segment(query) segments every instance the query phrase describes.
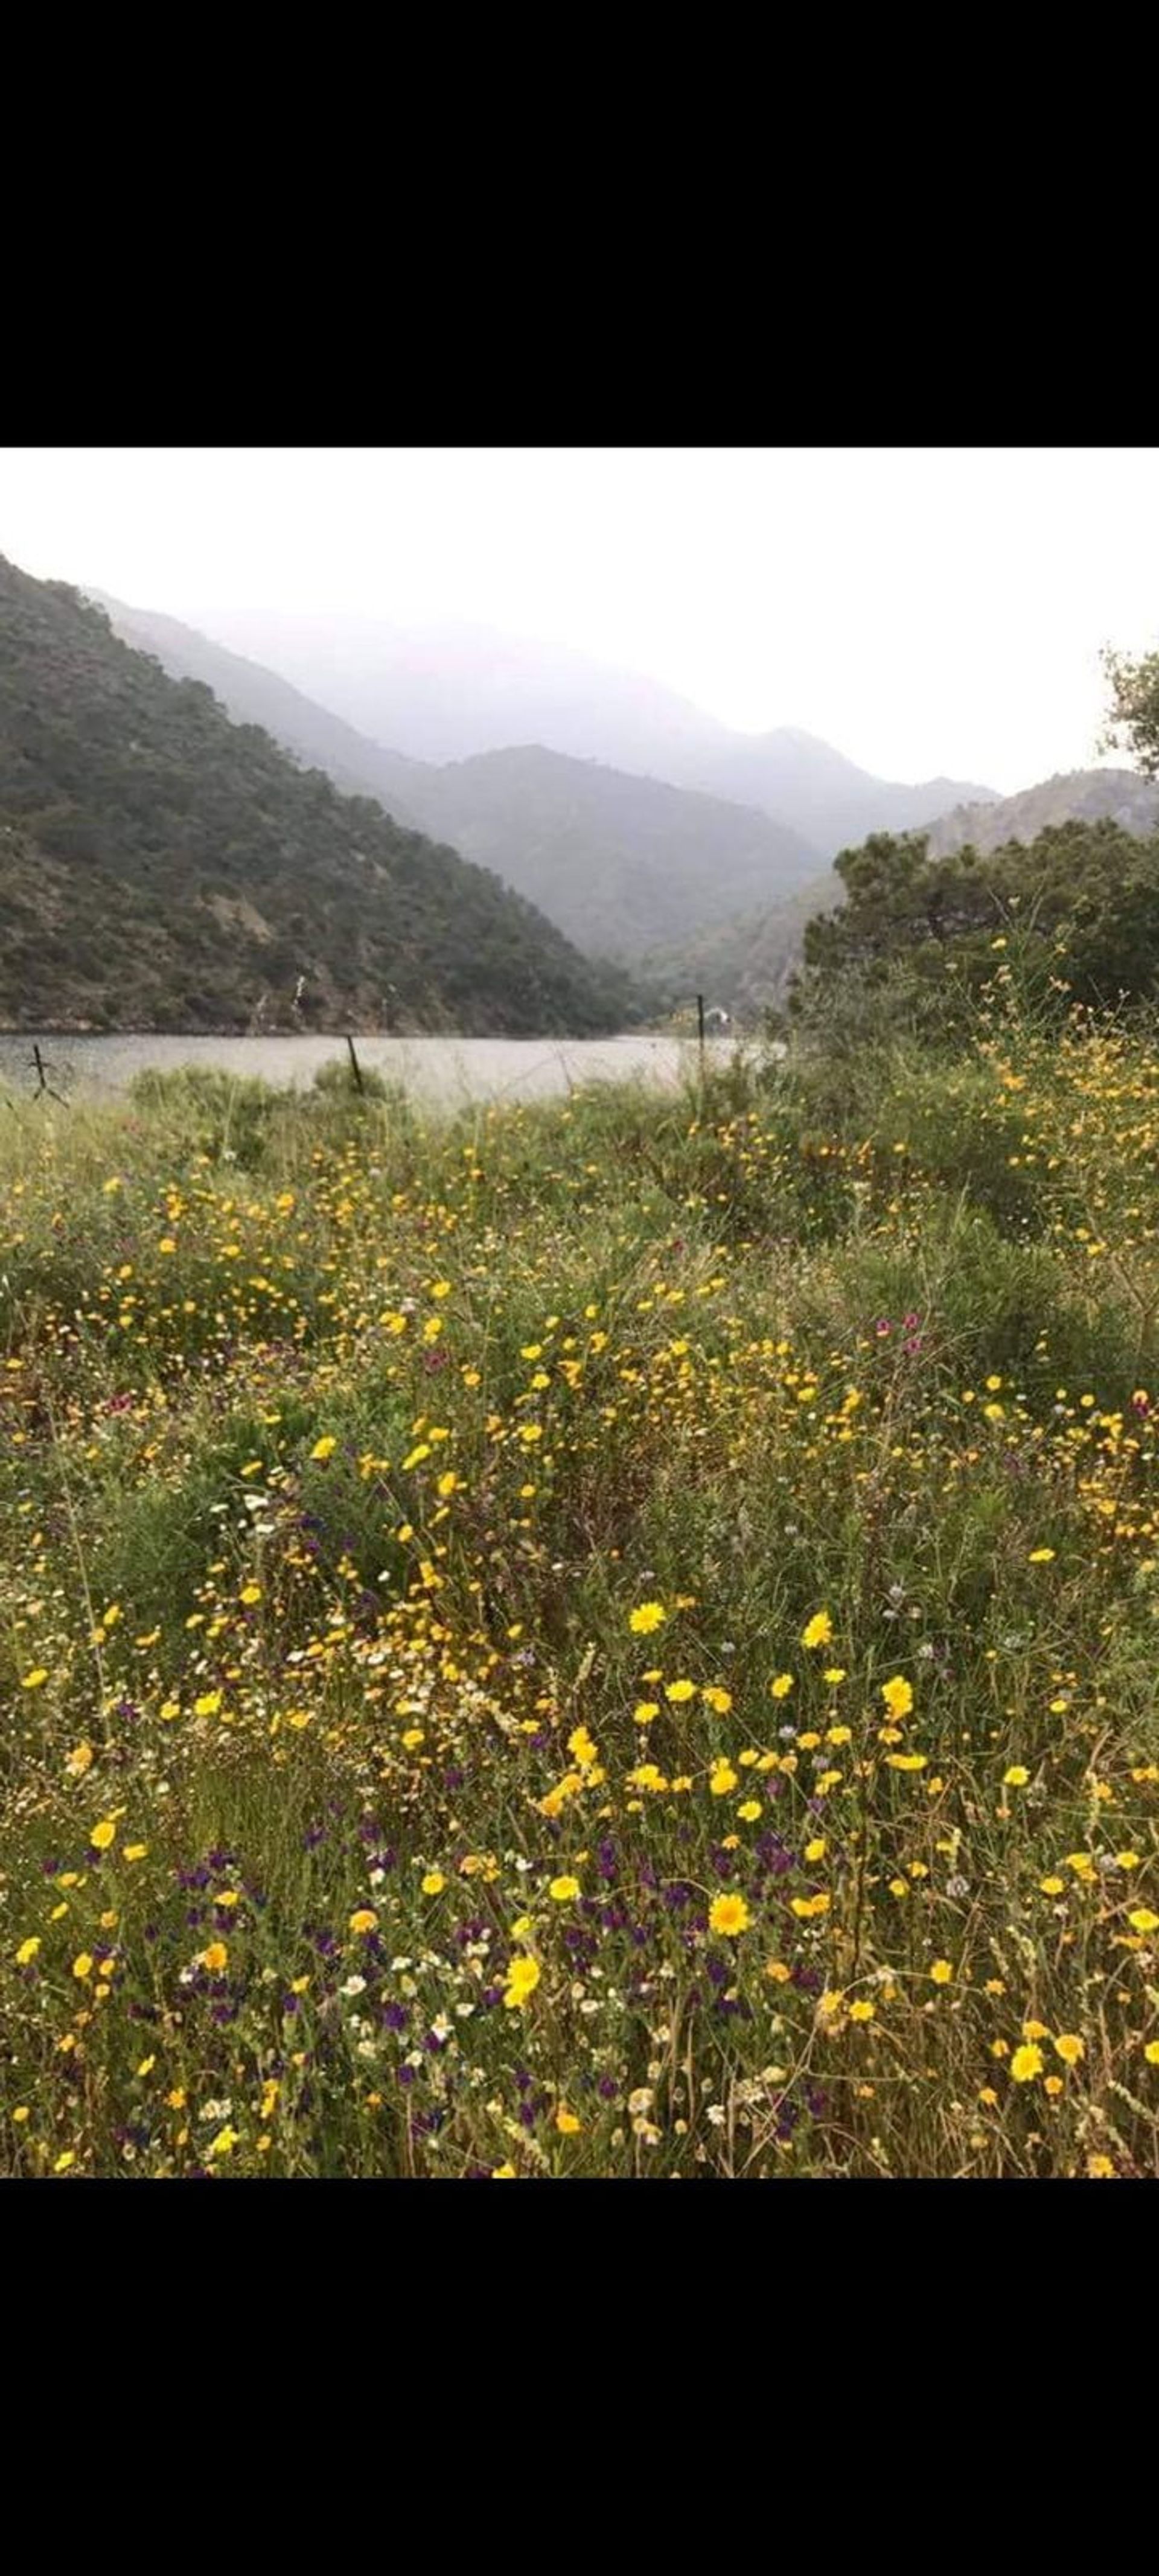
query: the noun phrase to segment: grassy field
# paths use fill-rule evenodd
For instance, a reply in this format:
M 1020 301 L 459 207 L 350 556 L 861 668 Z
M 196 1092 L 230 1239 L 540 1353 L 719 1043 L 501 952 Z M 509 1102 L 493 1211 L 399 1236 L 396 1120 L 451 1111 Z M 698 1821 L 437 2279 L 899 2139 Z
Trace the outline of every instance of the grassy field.
M 1138 2176 L 1156 2171 L 1159 2092 L 1156 1320 L 1159 1309 L 1159 1052 L 1145 1037 L 1078 1024 L 1059 1040 L 998 1021 L 953 1054 L 884 1041 L 717 1071 L 676 1097 L 620 1089 L 425 1125 L 400 1102 L 171 1079 L 105 1108 L 29 1103 L 0 1110 L 0 2171 L 31 2175 Z

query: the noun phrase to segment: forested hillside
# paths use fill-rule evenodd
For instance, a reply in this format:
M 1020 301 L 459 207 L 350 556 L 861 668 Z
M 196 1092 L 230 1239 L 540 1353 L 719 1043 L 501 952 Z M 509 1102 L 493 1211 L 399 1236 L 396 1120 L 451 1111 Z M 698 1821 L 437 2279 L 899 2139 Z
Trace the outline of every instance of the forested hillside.
M 36 582 L 0 557 L 0 1021 L 17 1025 L 214 1029 L 297 1025 L 584 1034 L 621 1026 L 632 1005 L 625 980 L 592 968 L 542 916 L 484 871 L 390 820 L 370 798 L 344 797 L 321 771 L 301 772 L 260 728 L 234 725 L 204 684 L 174 680 L 115 636 L 103 611 L 63 584 Z

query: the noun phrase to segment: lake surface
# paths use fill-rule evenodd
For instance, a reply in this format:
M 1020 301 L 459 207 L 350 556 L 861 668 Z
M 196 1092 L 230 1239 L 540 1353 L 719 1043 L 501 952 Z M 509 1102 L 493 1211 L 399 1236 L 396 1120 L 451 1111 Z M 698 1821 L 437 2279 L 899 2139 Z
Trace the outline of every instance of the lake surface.
M 478 1099 L 495 1100 L 553 1096 L 590 1081 L 643 1078 L 671 1087 L 696 1063 L 695 1043 L 667 1036 L 636 1033 L 589 1041 L 357 1037 L 359 1063 L 405 1085 L 416 1096 L 446 1105 Z M 124 1089 L 141 1070 L 197 1066 L 260 1078 L 275 1086 L 310 1086 L 320 1065 L 347 1055 L 343 1036 L 199 1036 L 141 1035 L 61 1036 L 0 1033 L 0 1098 L 31 1098 L 37 1086 L 32 1047 L 39 1045 L 50 1084 L 59 1094 Z M 730 1042 L 711 1040 L 714 1055 Z

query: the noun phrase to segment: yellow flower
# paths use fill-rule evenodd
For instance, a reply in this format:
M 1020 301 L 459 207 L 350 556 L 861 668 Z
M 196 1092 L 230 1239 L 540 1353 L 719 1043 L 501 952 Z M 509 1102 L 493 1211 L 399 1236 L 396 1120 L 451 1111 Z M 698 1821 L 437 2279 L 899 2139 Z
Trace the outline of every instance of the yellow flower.
M 680 1678 L 665 1686 L 665 1696 L 670 1703 L 677 1705 L 685 1704 L 695 1696 L 695 1686 L 689 1679 Z
M 701 1697 L 715 1714 L 724 1715 L 731 1711 L 733 1705 L 732 1694 L 723 1687 L 710 1685 L 702 1688 Z
M 651 1723 L 660 1712 L 658 1703 L 651 1701 L 638 1702 L 633 1711 L 634 1721 L 638 1724 L 643 1725 Z
M 598 1750 L 586 1727 L 581 1724 L 570 1735 L 567 1742 L 567 1749 L 582 1771 L 592 1771 L 598 1763 Z
M 1147 1935 L 1159 1929 L 1159 1916 L 1147 1908 L 1137 1908 L 1130 1913 L 1128 1919 L 1133 1929 L 1141 1935 Z
M 804 1648 L 811 1650 L 827 1645 L 831 1642 L 833 1633 L 832 1622 L 827 1610 L 823 1609 L 811 1617 L 801 1634 L 801 1643 Z
M 779 1700 L 786 1698 L 794 1686 L 794 1677 L 786 1672 L 776 1675 L 770 1684 L 770 1692 L 774 1699 Z
M 1080 2036 L 1064 2033 L 1056 2037 L 1054 2041 L 1055 2051 L 1068 2067 L 1079 2063 L 1085 2054 L 1085 2044 Z
M 446 1883 L 444 1876 L 440 1871 L 434 1870 L 425 1874 L 421 1882 L 421 1891 L 425 1896 L 434 1897 L 441 1893 Z
M 838 1686 L 847 1676 L 846 1668 L 835 1666 L 824 1669 L 823 1678 L 827 1685 Z
M 1003 1776 L 1003 1787 L 1009 1787 L 1020 1788 L 1028 1784 L 1030 1776 L 1029 1772 L 1023 1765 L 1013 1765 L 1008 1767 Z
M 491 2170 L 493 2179 L 510 2179 L 517 2178 L 517 2172 L 513 2164 L 507 2162 Z
M 371 1908 L 358 1908 L 349 1917 L 349 1930 L 356 1935 L 373 1933 L 377 1927 L 377 1916 Z
M 540 1982 L 541 1970 L 538 1962 L 530 1956 L 520 1955 L 513 1959 L 509 1968 L 503 1996 L 504 2005 L 510 2009 L 518 2009 L 524 2006 Z
M 732 1791 L 738 1784 L 738 1776 L 727 1760 L 721 1758 L 714 1765 L 709 1778 L 710 1793 L 716 1796 L 723 1796 Z
M 881 1695 L 892 1718 L 896 1721 L 902 1720 L 912 1712 L 914 1702 L 912 1686 L 907 1679 L 901 1676 L 895 1676 L 881 1685 Z
M 743 1802 L 738 1808 L 737 1813 L 740 1820 L 749 1823 L 757 1820 L 762 1812 L 762 1805 L 759 1800 L 752 1798 Z
M 144 1843 L 136 1843 L 129 1845 L 123 1846 L 123 1858 L 130 1863 L 137 1863 L 147 1855 L 148 1845 Z
M 1153 2066 L 1159 2066 L 1159 2038 L 1147 2043 L 1144 2049 L 1144 2056 L 1147 2063 Z
M 548 1892 L 550 1897 L 558 1903 L 566 1903 L 578 1897 L 581 1891 L 579 1879 L 572 1875 L 561 1875 L 551 1881 Z
M 239 1597 L 242 1604 L 246 1606 L 253 1606 L 261 1600 L 261 1590 L 258 1584 L 251 1582 L 242 1587 Z
M 90 1954 L 82 1951 L 74 1960 L 72 1970 L 73 1976 L 82 1981 L 88 1978 L 92 1971 L 93 1961 Z
M 68 2170 L 75 2162 L 75 2156 L 73 2151 L 65 2151 L 55 2160 L 54 2172 L 62 2173 Z
M 855 2023 L 867 2023 L 875 2017 L 876 2007 L 870 2000 L 857 2000 L 849 2008 L 849 2019 Z
M 1087 2173 L 1092 2178 L 1114 2178 L 1115 2169 L 1112 2159 L 1104 2153 L 1095 2152 L 1088 2155 L 1087 2162 Z
M 952 1981 L 954 1973 L 952 1963 L 944 1959 L 939 1959 L 934 1962 L 930 1970 L 931 1981 L 940 1986 L 946 1985 Z
M 925 1754 L 919 1753 L 898 1754 L 891 1753 L 886 1756 L 886 1765 L 902 1772 L 917 1772 L 926 1767 L 928 1758 Z
M 210 1973 L 221 1973 L 228 1964 L 228 1947 L 223 1941 L 216 1941 L 207 1946 L 201 1956 L 201 1963 Z
M 22 1687 L 28 1690 L 32 1690 L 40 1687 L 48 1680 L 48 1674 L 45 1668 L 38 1667 L 33 1669 L 23 1677 Z
M 210 2143 L 208 2152 L 211 2157 L 217 2157 L 229 2154 L 239 2141 L 239 2133 L 231 2126 L 227 2124 L 218 2132 Z
M 65 1767 L 71 1777 L 82 1777 L 91 1766 L 93 1759 L 93 1748 L 87 1740 L 83 1740 L 66 1756 Z
M 1065 1892 L 1065 1881 L 1054 1875 L 1049 1875 L 1041 1880 L 1039 1884 L 1041 1891 L 1049 1896 L 1053 1897 Z
M 582 2124 L 575 2114 L 561 2103 L 556 2110 L 555 2125 L 561 2135 L 571 2135 L 579 2132 Z
M 733 1937 L 741 1934 L 748 1928 L 750 1921 L 749 1909 L 743 1897 L 735 1894 L 718 1896 L 711 1904 L 709 1914 L 709 1928 L 715 1934 Z
M 632 1633 L 642 1635 L 653 1633 L 667 1619 L 667 1613 L 662 1603 L 653 1599 L 636 1606 L 629 1614 L 629 1627 Z
M 1013 2080 L 1021 2084 L 1031 2081 L 1042 2072 L 1044 2063 L 1041 2050 L 1036 2044 L 1024 2044 L 1015 2051 L 1011 2060 L 1010 2071 Z
M 1053 1560 L 1055 1555 L 1055 1549 L 1048 1547 L 1041 1547 L 1031 1552 L 1028 1559 L 1031 1564 L 1047 1563 Z
M 116 1824 L 114 1820 L 105 1818 L 97 1823 L 90 1834 L 90 1842 L 93 1848 L 102 1852 L 108 1849 L 116 1838 Z
M 41 1939 L 36 1936 L 30 1936 L 20 1944 L 15 1954 L 18 1965 L 23 1967 L 29 1964 L 36 1958 L 41 1946 Z
M 324 1435 L 318 1439 L 310 1453 L 311 1459 L 317 1461 L 323 1461 L 329 1458 L 337 1447 L 337 1441 L 335 1435 Z
M 791 1911 L 801 1919 L 812 1919 L 820 1916 L 829 1910 L 831 1900 L 828 1893 L 819 1893 L 810 1898 L 794 1897 L 791 1901 Z
M 790 1980 L 792 1972 L 788 1964 L 778 1960 L 766 1962 L 764 1973 L 774 1982 L 782 1984 Z

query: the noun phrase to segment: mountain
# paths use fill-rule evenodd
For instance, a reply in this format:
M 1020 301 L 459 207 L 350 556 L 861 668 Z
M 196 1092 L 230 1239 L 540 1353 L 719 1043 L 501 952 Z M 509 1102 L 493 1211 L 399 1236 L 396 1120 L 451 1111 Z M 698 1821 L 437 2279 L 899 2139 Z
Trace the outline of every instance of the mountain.
M 784 727 L 758 737 L 732 735 L 724 747 L 696 765 L 697 782 L 725 797 L 756 805 L 788 822 L 809 840 L 822 857 L 829 858 L 880 830 L 901 831 L 921 825 L 931 816 L 965 800 L 981 806 L 992 802 L 992 790 L 941 777 L 915 785 L 884 781 L 859 767 L 819 738 L 795 728 Z
M 818 855 L 798 834 L 750 808 L 535 746 L 499 751 L 442 766 L 384 750 L 265 668 L 224 648 L 179 621 L 93 593 L 125 639 L 155 653 L 172 675 L 204 680 L 238 721 L 263 723 L 286 747 L 323 767 L 346 792 L 375 792 L 398 818 L 449 842 L 532 901 L 586 953 L 628 961 L 660 943 L 677 941 L 700 925 L 764 902 L 817 871 Z
M 0 1020 L 18 1026 L 205 1028 L 318 1026 L 435 1028 L 470 1033 L 595 1033 L 622 1025 L 631 1001 L 626 979 L 592 968 L 540 914 L 488 873 L 394 822 L 369 798 L 344 797 L 319 769 L 302 773 L 262 729 L 235 725 L 202 682 L 174 679 L 115 635 L 103 611 L 64 584 L 36 582 L 0 557 Z
M 1071 821 L 1109 819 L 1134 835 L 1145 837 L 1159 829 L 1159 785 L 1149 783 L 1127 769 L 1103 768 L 1057 775 L 1033 788 L 982 806 L 960 803 L 928 824 L 930 858 L 950 856 L 970 843 L 981 855 L 990 853 L 1013 839 L 1031 843 L 1044 829 Z
M 129 606 L 94 588 L 85 594 L 104 609 L 115 631 L 130 645 L 157 658 L 172 678 L 193 678 L 207 684 L 237 721 L 259 725 L 306 765 L 322 768 L 345 793 L 373 796 L 397 821 L 414 826 L 418 818 L 407 803 L 407 774 L 423 767 L 369 739 L 270 670 L 223 647 L 174 617 Z
M 729 728 L 658 682 L 605 666 L 578 652 L 469 625 L 410 626 L 348 616 L 221 611 L 213 613 L 213 627 L 238 649 L 256 654 L 372 738 L 430 762 L 464 761 L 491 750 L 529 743 L 761 809 L 827 858 L 876 829 L 907 829 L 958 801 L 988 801 L 992 790 L 942 777 L 912 786 L 877 779 L 816 737 L 791 727 L 753 736 Z
M 576 758 L 596 758 L 614 767 L 669 778 L 679 750 L 701 739 L 707 750 L 725 729 L 675 692 L 645 677 L 612 670 L 573 648 L 531 641 L 468 623 L 407 625 L 349 615 L 213 612 L 212 630 L 238 650 L 255 655 L 368 734 L 436 765 L 531 742 Z
M 536 747 L 491 752 L 464 762 L 424 771 L 414 801 L 420 820 L 477 862 L 488 865 L 548 914 L 581 949 L 629 961 L 725 916 L 764 902 L 817 873 L 818 854 L 799 836 L 754 809 Z

